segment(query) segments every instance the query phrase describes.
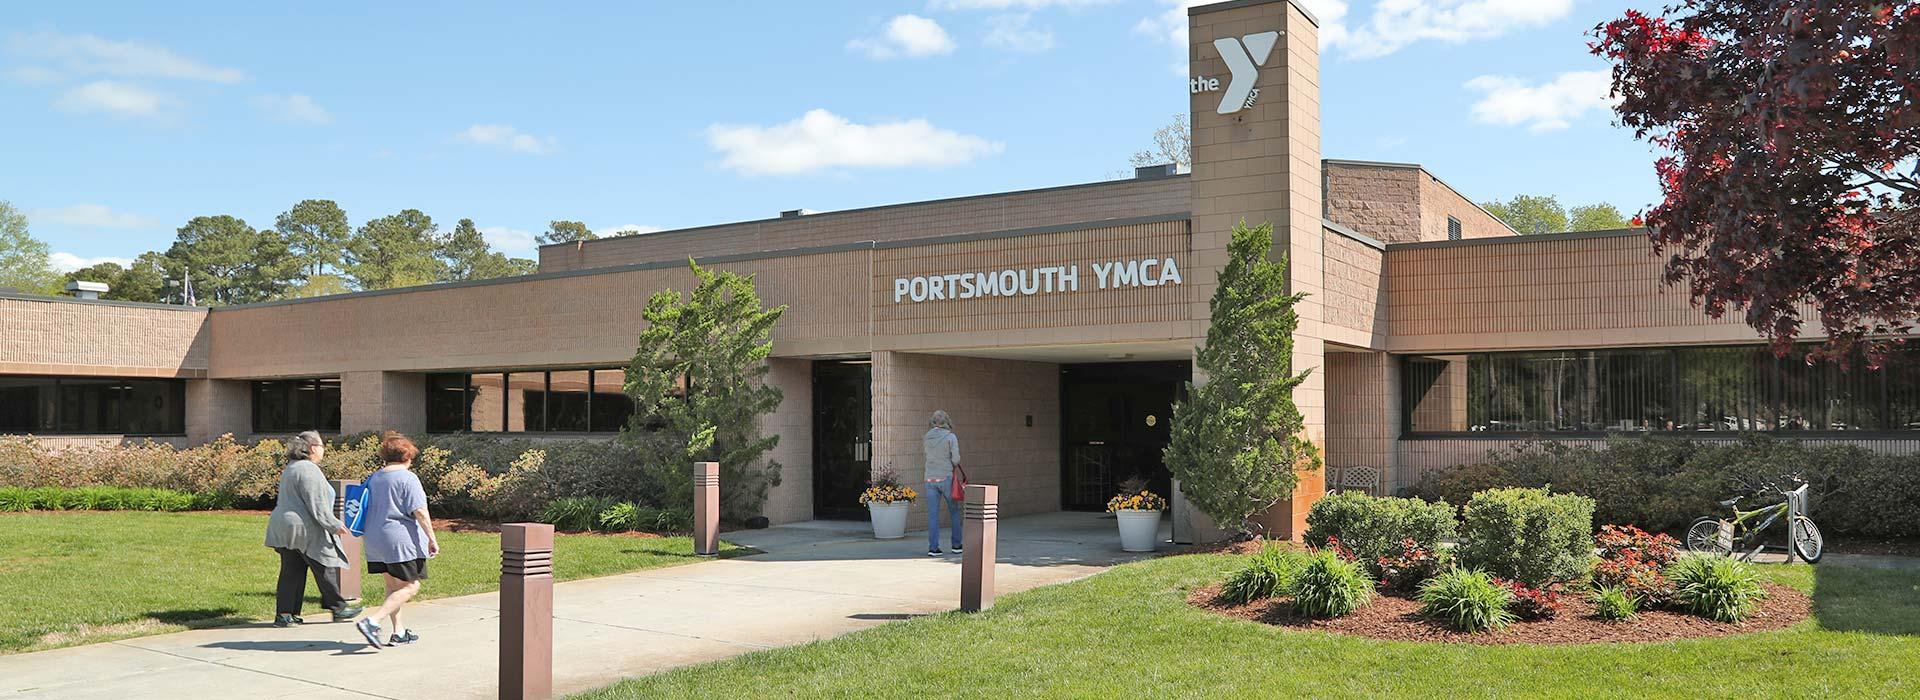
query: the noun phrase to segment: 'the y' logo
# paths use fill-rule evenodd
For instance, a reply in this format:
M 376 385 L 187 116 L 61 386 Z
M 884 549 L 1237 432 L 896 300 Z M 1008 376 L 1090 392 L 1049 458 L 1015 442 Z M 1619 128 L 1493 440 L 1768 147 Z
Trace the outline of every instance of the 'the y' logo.
M 1230 71 L 1230 79 L 1217 109 L 1218 114 L 1232 114 L 1252 105 L 1259 95 L 1255 85 L 1258 78 L 1258 68 L 1266 63 L 1279 37 L 1279 31 L 1271 31 L 1246 35 L 1238 39 L 1230 37 L 1217 39 L 1212 41 Z

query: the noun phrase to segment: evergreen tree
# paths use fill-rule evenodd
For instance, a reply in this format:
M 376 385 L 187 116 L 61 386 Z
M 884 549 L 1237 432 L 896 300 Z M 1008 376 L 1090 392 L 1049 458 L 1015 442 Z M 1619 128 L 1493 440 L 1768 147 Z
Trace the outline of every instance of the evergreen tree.
M 61 292 L 61 278 L 50 262 L 50 250 L 47 244 L 30 236 L 27 217 L 5 201 L 0 201 L 0 287 L 10 287 L 26 293 L 43 294 L 57 294 Z
M 440 281 L 456 281 L 494 278 L 530 274 L 538 266 L 529 260 L 510 258 L 504 254 L 492 250 L 471 219 L 461 219 L 451 233 L 441 242 L 439 253 L 443 263 Z
M 200 303 L 217 305 L 252 303 L 282 298 L 300 277 L 300 261 L 292 252 L 284 238 L 275 230 L 256 231 L 243 220 L 229 215 L 195 217 L 177 231 L 176 241 L 165 254 L 168 276 L 176 278 L 189 273 Z
M 564 243 L 599 239 L 597 235 L 583 223 L 578 221 L 556 220 L 550 222 L 550 226 L 548 231 L 537 236 L 537 241 L 542 245 L 558 243 Z
M 346 214 L 334 201 L 309 199 L 300 202 L 277 217 L 275 228 L 286 240 L 303 267 L 303 276 L 308 277 L 325 274 L 338 269 L 345 255 L 345 246 L 353 233 Z
M 368 221 L 359 228 L 348 242 L 345 251 L 345 271 L 359 290 L 372 290 L 431 284 L 442 277 L 444 264 L 437 256 L 442 241 L 431 218 L 419 210 L 408 209 L 397 214 Z
M 761 460 L 780 441 L 777 435 L 762 435 L 760 420 L 780 406 L 783 392 L 764 383 L 772 345 L 770 332 L 787 307 L 763 308 L 751 276 L 710 271 L 688 261 L 699 282 L 688 297 L 669 289 L 652 295 L 642 313 L 647 325 L 641 335 L 623 387 L 634 403 L 634 413 L 621 438 L 641 447 L 644 483 L 636 487 L 672 494 L 691 494 L 691 463 L 712 460 L 721 464 L 722 516 L 736 520 L 759 514 L 768 488 L 779 483 L 780 463 Z
M 1228 259 L 1210 303 L 1211 321 L 1205 345 L 1198 352 L 1195 363 L 1208 376 L 1205 384 L 1188 386 L 1188 398 L 1175 406 L 1165 462 L 1190 502 L 1224 528 L 1243 538 L 1257 527 L 1251 520 L 1292 495 L 1302 471 L 1320 468 L 1319 449 L 1303 437 L 1304 420 L 1293 400 L 1293 392 L 1312 371 L 1292 372 L 1293 335 L 1299 323 L 1294 307 L 1305 295 L 1286 293 L 1285 262 L 1266 259 L 1272 244 L 1272 226 L 1268 222 L 1250 230 L 1243 221 L 1232 230 Z

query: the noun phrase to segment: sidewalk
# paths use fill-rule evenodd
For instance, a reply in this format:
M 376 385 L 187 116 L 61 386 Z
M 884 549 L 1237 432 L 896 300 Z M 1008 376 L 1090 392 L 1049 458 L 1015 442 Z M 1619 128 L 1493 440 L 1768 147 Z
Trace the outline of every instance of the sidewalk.
M 775 647 L 828 638 L 894 620 L 956 608 L 959 588 L 959 557 L 925 557 L 923 532 L 889 542 L 872 541 L 864 523 L 807 523 L 765 530 L 728 533 L 728 539 L 767 553 L 555 585 L 555 688 L 558 695 L 595 688 L 625 678 Z M 0 698 L 388 698 L 408 700 L 496 697 L 499 597 L 485 593 L 409 605 L 404 621 L 424 638 L 418 645 L 373 652 L 349 625 L 315 623 L 283 630 L 265 624 L 192 631 L 41 652 L 0 657 Z M 1089 513 L 1057 513 L 1002 520 L 997 575 L 999 595 L 1084 577 L 1135 557 L 1120 552 L 1112 518 Z

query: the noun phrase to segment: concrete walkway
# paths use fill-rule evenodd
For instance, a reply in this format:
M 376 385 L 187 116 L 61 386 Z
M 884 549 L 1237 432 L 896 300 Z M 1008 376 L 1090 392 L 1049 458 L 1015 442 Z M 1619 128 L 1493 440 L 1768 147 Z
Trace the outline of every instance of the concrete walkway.
M 890 621 L 956 608 L 959 588 L 959 557 L 927 558 L 924 534 L 910 532 L 905 540 L 874 541 L 864 523 L 807 523 L 764 530 L 729 533 L 725 539 L 762 550 L 765 554 L 558 584 L 555 588 L 555 687 L 562 694 L 599 687 L 625 678 L 770 648 L 828 638 Z M 498 595 L 482 594 L 409 605 L 405 622 L 423 636 L 421 644 L 372 652 L 348 624 L 313 624 L 283 630 L 262 624 L 184 632 L 0 658 L 0 698 L 390 698 L 410 700 L 496 697 Z M 997 575 L 1000 594 L 1081 578 L 1136 556 L 1121 553 L 1112 516 L 1083 513 L 1056 513 L 1002 520 Z

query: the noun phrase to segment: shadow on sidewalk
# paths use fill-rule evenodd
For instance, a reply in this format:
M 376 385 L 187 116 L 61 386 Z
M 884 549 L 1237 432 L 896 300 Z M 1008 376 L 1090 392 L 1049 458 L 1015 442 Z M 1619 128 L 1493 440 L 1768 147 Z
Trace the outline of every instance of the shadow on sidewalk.
M 238 641 L 218 642 L 202 645 L 202 648 L 224 649 L 240 651 L 303 652 L 334 652 L 338 655 L 375 654 L 363 643 L 351 643 L 334 641 L 288 640 L 286 641 Z

